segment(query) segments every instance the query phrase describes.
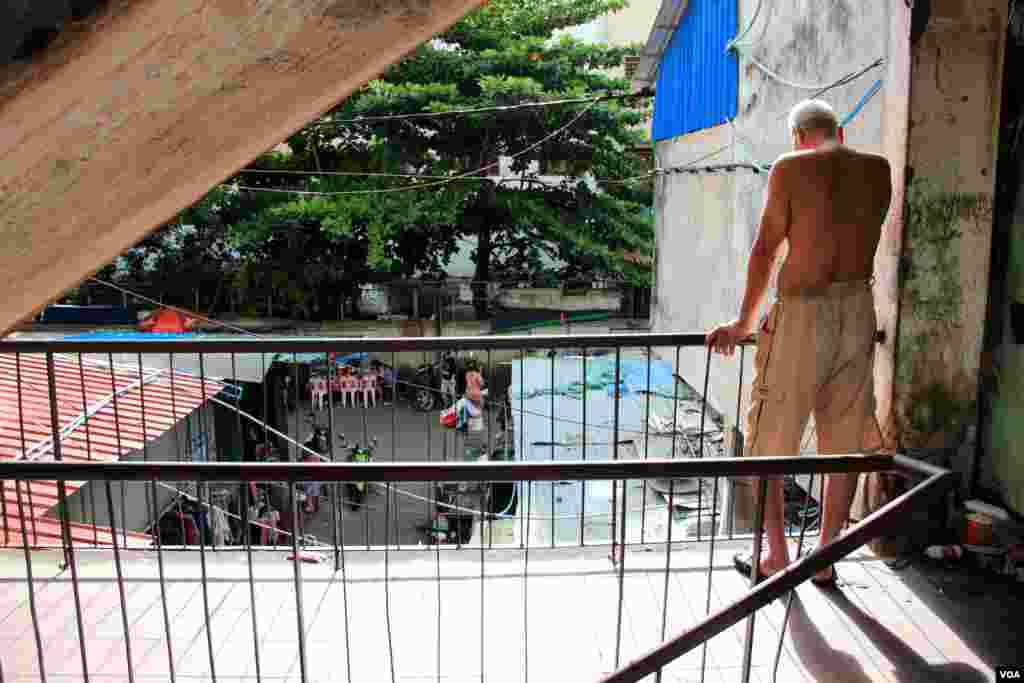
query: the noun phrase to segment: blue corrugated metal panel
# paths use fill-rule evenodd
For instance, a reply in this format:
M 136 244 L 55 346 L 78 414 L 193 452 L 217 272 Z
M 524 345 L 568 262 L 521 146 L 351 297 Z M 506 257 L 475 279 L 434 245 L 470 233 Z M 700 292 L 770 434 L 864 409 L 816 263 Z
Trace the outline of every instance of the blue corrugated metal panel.
M 656 141 L 721 124 L 736 115 L 738 78 L 737 61 L 734 51 L 726 52 L 725 46 L 736 33 L 737 17 L 737 0 L 689 0 L 688 5 L 661 60 L 656 88 L 655 107 L 652 134 Z

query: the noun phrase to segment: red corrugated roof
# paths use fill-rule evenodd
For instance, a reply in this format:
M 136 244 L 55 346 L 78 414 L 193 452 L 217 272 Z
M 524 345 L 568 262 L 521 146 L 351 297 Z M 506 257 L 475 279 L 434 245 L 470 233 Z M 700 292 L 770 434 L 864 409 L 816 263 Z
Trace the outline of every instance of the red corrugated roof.
M 96 357 L 54 355 L 56 398 L 62 459 L 70 461 L 112 461 L 143 448 L 143 443 L 157 438 L 223 388 L 223 384 L 208 377 L 205 381 L 184 372 L 144 368 L 141 383 L 138 365 L 118 365 L 112 369 Z M 45 355 L 0 353 L 0 459 L 54 460 L 53 435 Z M 60 539 L 59 521 L 48 513 L 57 503 L 57 482 L 43 481 L 31 483 L 32 501 L 29 505 L 27 486 L 22 486 L 22 500 L 27 515 L 26 524 L 30 545 L 52 545 Z M 21 545 L 21 525 L 13 482 L 5 482 L 0 520 L 0 542 L 7 545 Z M 75 542 L 109 544 L 109 529 L 94 529 L 91 524 L 71 524 Z M 85 482 L 66 481 L 68 496 L 79 489 Z M 129 533 L 128 541 L 145 542 L 149 536 Z

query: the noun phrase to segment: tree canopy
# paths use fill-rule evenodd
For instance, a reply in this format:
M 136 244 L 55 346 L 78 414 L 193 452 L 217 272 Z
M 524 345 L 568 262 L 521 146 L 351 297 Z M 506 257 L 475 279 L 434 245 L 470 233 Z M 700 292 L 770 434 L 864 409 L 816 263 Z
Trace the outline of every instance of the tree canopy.
M 625 0 L 493 0 L 399 62 L 330 111 L 252 163 L 177 222 L 217 226 L 220 243 L 203 245 L 208 258 L 229 254 L 239 264 L 233 286 L 245 290 L 283 288 L 292 304 L 309 313 L 334 306 L 317 291 L 354 296 L 360 282 L 398 277 L 441 276 L 461 238 L 475 239 L 475 282 L 530 278 L 543 270 L 544 257 L 562 264 L 560 278 L 601 275 L 645 287 L 651 280 L 646 258 L 654 247 L 650 188 L 644 183 L 595 183 L 593 179 L 629 179 L 650 170 L 650 161 L 634 152 L 645 143 L 646 99 L 516 109 L 511 111 L 396 119 L 388 117 L 512 105 L 517 103 L 591 97 L 626 90 L 628 82 L 610 74 L 639 48 L 586 44 L 561 32 L 624 7 Z M 465 174 L 514 156 L 496 182 L 483 176 L 498 174 L 498 168 L 448 182 L 442 179 Z

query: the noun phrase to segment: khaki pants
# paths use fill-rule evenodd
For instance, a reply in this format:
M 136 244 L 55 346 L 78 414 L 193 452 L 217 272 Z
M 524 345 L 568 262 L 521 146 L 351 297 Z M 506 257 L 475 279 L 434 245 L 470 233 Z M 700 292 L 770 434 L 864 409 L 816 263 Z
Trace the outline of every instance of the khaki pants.
M 770 456 L 781 457 L 798 455 L 809 417 L 814 414 L 819 454 L 837 455 L 869 453 L 881 448 L 881 436 L 876 419 L 873 374 L 875 339 L 877 323 L 869 281 L 851 281 L 832 284 L 818 290 L 782 296 L 772 305 L 759 330 L 754 366 L 751 404 L 746 416 L 744 457 Z M 750 528 L 753 515 L 753 489 L 750 481 L 735 486 L 735 513 L 738 527 Z

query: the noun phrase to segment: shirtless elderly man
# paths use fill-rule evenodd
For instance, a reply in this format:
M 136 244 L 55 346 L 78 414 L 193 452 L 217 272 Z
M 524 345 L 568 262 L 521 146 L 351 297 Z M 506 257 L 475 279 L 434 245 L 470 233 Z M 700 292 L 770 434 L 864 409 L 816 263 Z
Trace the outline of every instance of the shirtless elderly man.
M 777 297 L 758 329 L 751 405 L 745 421 L 746 456 L 796 456 L 809 414 L 814 413 L 820 454 L 864 453 L 881 447 L 873 390 L 873 364 L 876 324 L 871 285 L 874 256 L 891 199 L 890 165 L 884 158 L 846 148 L 834 110 L 820 99 L 798 103 L 788 118 L 795 151 L 781 156 L 771 169 L 759 230 L 748 262 L 746 287 L 738 318 L 707 333 L 707 346 L 730 357 L 739 341 L 754 331 L 757 312 L 766 291 L 778 250 L 785 241 L 789 249 L 777 279 Z M 782 481 L 774 478 L 767 483 L 765 518 L 767 552 L 760 560 L 760 577 L 770 576 L 790 563 L 784 532 Z M 858 474 L 832 474 L 825 479 L 819 546 L 837 536 L 850 512 Z M 836 574 L 830 566 L 811 579 L 820 586 L 835 586 Z M 751 560 L 737 555 L 736 569 L 749 575 Z

